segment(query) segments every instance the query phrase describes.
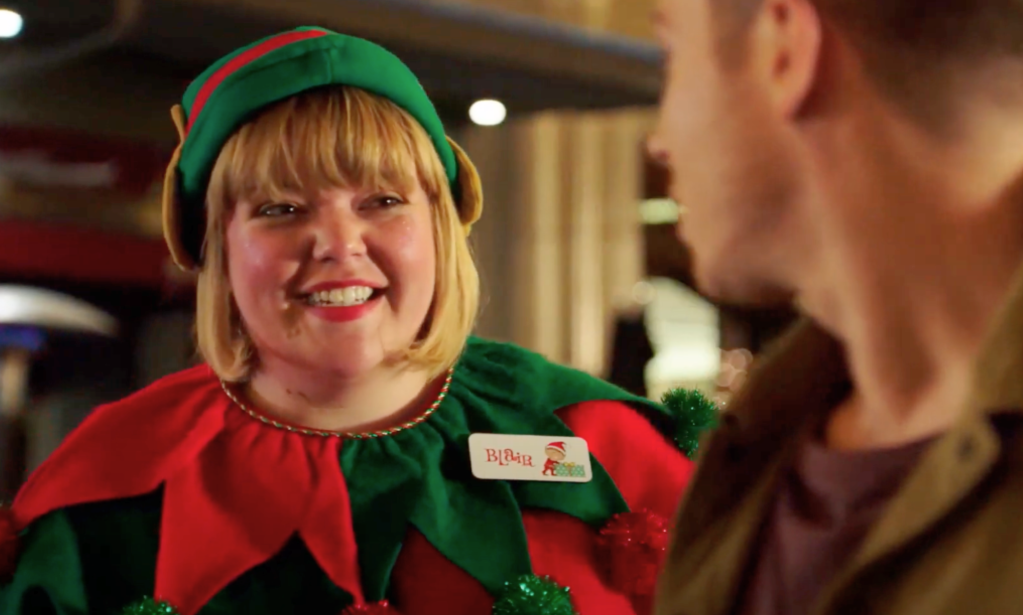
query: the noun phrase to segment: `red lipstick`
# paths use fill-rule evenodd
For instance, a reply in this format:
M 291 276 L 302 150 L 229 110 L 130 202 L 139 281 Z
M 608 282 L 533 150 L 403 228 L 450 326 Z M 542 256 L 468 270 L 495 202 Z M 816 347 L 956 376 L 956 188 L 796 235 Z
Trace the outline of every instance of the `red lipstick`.
M 332 322 L 349 322 L 359 319 L 374 309 L 380 302 L 382 287 L 378 284 L 362 280 L 353 280 L 331 281 L 321 282 L 310 287 L 303 293 L 305 297 L 310 313 L 319 318 Z M 311 295 L 318 293 L 339 290 L 352 287 L 366 287 L 372 289 L 372 295 L 362 303 L 344 306 L 338 305 L 324 305 L 311 302 Z

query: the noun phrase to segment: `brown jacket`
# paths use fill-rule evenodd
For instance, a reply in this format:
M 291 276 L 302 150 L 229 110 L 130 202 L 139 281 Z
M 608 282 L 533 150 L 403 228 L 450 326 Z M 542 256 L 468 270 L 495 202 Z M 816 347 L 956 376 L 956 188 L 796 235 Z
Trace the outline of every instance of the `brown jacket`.
M 958 423 L 930 446 L 863 543 L 859 551 L 825 590 L 812 611 L 816 615 L 1023 615 L 1023 278 L 1021 274 L 978 362 L 975 387 Z M 731 407 L 720 429 L 705 441 L 699 466 L 677 520 L 675 535 L 659 591 L 656 615 L 728 615 L 733 613 L 784 459 L 792 452 L 799 432 L 809 421 L 827 411 L 848 388 L 848 377 L 839 344 L 810 322 L 802 322 L 787 335 L 757 369 Z

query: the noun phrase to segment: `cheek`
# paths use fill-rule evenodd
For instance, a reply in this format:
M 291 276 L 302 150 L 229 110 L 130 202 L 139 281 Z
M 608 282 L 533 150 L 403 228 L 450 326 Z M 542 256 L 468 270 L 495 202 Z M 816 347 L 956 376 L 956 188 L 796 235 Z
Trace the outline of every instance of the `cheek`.
M 662 121 L 668 146 L 676 156 L 699 159 L 706 145 L 706 141 L 713 133 L 713 126 L 716 122 L 714 116 L 715 106 L 709 97 L 706 86 L 690 87 L 686 80 L 676 77 L 666 85 L 662 105 Z
M 229 276 L 236 296 L 240 303 L 251 303 L 254 298 L 268 294 L 278 295 L 284 292 L 282 284 L 287 278 L 290 260 L 284 245 L 256 232 L 248 232 L 233 225 L 228 228 L 225 245 Z
M 434 237 L 428 209 L 425 213 L 418 212 L 414 215 L 404 216 L 396 220 L 390 229 L 388 241 L 394 261 L 403 270 L 419 279 L 424 279 L 428 274 L 431 281 L 434 269 L 435 255 Z

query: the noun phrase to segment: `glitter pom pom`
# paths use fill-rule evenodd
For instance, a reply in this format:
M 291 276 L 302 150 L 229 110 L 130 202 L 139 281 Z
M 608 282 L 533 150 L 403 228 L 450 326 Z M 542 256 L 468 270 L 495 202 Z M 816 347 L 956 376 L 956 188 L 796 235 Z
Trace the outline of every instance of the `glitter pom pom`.
M 146 598 L 125 608 L 120 615 L 178 615 L 177 610 L 172 607 L 169 603 L 155 600 L 151 598 Z
M 351 605 L 344 610 L 341 615 L 400 615 L 399 611 L 390 605 L 387 600 L 369 604 L 363 604 Z
M 525 575 L 508 584 L 493 606 L 492 615 L 578 615 L 571 602 L 570 589 L 562 587 L 548 577 L 538 577 L 534 575 Z
M 676 427 L 675 441 L 686 456 L 692 459 L 696 456 L 700 438 L 703 432 L 716 427 L 718 423 L 718 409 L 715 403 L 696 390 L 677 388 L 669 391 L 662 397 L 662 403 L 674 416 L 677 422 Z
M 19 539 L 12 511 L 8 507 L 0 506 L 0 581 L 8 580 L 13 574 L 17 563 Z
M 660 568 L 666 553 L 669 540 L 667 519 L 648 510 L 615 515 L 600 531 L 599 541 L 608 576 L 608 580 L 612 587 L 629 596 L 651 596 L 654 592 Z

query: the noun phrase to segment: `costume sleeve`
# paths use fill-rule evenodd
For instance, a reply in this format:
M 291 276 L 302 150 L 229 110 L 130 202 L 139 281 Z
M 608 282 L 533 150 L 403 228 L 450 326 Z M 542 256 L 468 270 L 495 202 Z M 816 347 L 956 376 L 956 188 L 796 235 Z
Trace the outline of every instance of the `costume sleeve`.
M 667 521 L 672 520 L 694 470 L 694 465 L 676 445 L 673 441 L 660 432 L 644 415 L 624 403 L 613 401 L 594 401 L 577 404 L 560 410 L 557 414 L 576 435 L 586 440 L 590 451 L 610 475 L 631 510 L 635 512 L 649 511 Z M 652 595 L 639 595 L 632 598 L 633 613 L 644 615 L 653 612 Z
M 88 615 L 88 608 L 76 538 L 66 514 L 61 510 L 43 517 L 31 525 L 22 539 L 22 551 L 11 582 L 5 586 L 0 587 L 0 612 L 4 615 Z
M 608 472 L 631 509 L 635 511 L 648 510 L 671 520 L 694 470 L 694 465 L 671 440 L 658 431 L 642 414 L 626 404 L 614 401 L 593 401 L 578 404 L 559 410 L 557 414 L 577 436 L 586 440 L 591 453 Z

